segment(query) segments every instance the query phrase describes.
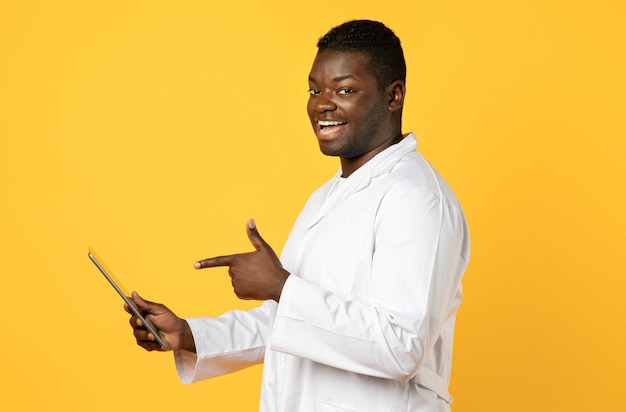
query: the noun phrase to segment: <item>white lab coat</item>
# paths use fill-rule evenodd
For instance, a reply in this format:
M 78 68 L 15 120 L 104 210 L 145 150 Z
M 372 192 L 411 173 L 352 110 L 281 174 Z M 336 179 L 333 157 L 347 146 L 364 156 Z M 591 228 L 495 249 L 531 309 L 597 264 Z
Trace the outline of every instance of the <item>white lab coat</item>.
M 260 411 L 266 412 L 329 411 L 448 411 L 452 397 L 448 394 L 455 315 L 462 296 L 461 279 L 469 258 L 469 237 L 463 212 L 450 188 L 417 151 L 415 136 L 410 134 L 399 143 L 380 153 L 346 179 L 340 178 L 340 172 L 312 195 L 296 222 L 281 255 L 283 266 L 291 273 L 282 292 L 280 304 L 270 300 L 252 311 L 233 311 L 216 318 L 188 319 L 196 343 L 197 355 L 182 351 L 174 353 L 181 381 L 189 383 L 230 372 L 264 361 Z

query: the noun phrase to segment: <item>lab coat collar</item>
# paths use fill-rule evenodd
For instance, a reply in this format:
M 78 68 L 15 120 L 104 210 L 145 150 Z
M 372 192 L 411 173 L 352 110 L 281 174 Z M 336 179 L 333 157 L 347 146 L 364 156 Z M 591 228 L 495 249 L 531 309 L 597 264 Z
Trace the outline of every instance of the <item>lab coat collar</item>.
M 398 143 L 389 147 L 374 157 L 354 172 L 347 178 L 341 178 L 342 170 L 340 169 L 332 179 L 327 183 L 326 188 L 327 191 L 337 184 L 339 179 L 344 179 L 329 196 L 324 196 L 326 199 L 310 223 L 309 228 L 318 223 L 337 204 L 348 196 L 361 190 L 369 186 L 373 179 L 391 171 L 396 164 L 407 154 L 416 150 L 417 144 L 417 139 L 413 133 L 409 133 Z
M 352 193 L 361 190 L 369 185 L 372 179 L 386 173 L 390 172 L 393 167 L 407 154 L 416 150 L 417 144 L 417 139 L 413 133 L 409 133 L 398 143 L 389 147 L 374 157 L 350 175 L 346 180 L 347 186 L 353 187 Z M 342 171 L 340 168 L 334 179 L 340 178 Z M 347 183 L 352 182 L 353 184 Z

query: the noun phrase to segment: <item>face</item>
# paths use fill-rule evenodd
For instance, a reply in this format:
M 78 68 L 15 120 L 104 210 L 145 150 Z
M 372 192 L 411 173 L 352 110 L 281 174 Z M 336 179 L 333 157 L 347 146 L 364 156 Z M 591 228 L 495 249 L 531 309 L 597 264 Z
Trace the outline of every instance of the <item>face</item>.
M 384 144 L 399 137 L 399 123 L 393 121 L 392 113 L 389 109 L 389 89 L 381 90 L 372 74 L 367 69 L 368 55 L 356 52 L 341 52 L 328 50 L 318 53 L 314 61 L 309 78 L 309 90 L 310 96 L 307 107 L 307 111 L 322 152 L 327 155 L 340 156 L 342 161 L 364 159 L 363 163 L 390 144 Z

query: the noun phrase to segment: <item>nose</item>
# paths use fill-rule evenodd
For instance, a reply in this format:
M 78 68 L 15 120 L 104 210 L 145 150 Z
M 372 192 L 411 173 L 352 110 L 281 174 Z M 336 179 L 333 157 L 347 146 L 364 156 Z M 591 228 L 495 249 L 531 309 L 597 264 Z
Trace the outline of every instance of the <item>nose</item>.
M 316 96 L 312 96 L 309 102 L 311 108 L 317 112 L 322 113 L 328 111 L 332 111 L 337 108 L 336 104 L 328 93 L 322 93 Z

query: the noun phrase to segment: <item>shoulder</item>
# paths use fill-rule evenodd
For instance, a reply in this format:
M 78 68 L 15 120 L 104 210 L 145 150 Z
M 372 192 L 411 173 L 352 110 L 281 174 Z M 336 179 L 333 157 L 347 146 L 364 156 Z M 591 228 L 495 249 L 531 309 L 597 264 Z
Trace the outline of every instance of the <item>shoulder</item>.
M 396 164 L 385 177 L 387 187 L 390 192 L 423 194 L 425 196 L 441 197 L 447 199 L 455 199 L 453 192 L 445 180 L 429 162 L 423 157 L 421 153 L 415 151 L 405 154 Z

